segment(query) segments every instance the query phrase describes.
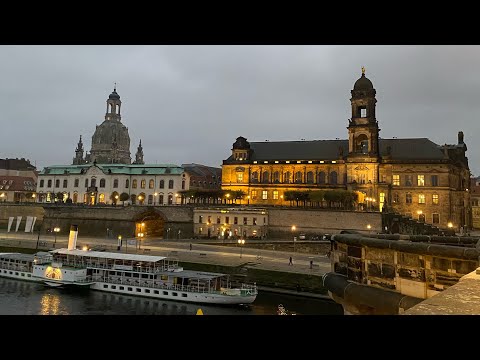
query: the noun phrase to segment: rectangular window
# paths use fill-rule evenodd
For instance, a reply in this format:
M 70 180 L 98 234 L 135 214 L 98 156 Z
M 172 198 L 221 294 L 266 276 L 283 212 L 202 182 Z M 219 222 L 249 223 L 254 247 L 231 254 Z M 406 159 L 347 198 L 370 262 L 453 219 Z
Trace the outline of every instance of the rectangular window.
M 44 180 L 42 180 L 44 179 L 40 180 L 40 188 L 43 188 L 44 186 Z
M 412 202 L 412 195 L 409 193 L 407 193 L 406 196 L 406 202 L 407 204 L 411 204 Z
M 141 180 L 141 189 L 145 189 L 146 185 L 146 180 L 142 179 L 144 180 Z
M 221 219 L 218 215 L 217 217 L 217 221 L 216 219 L 217 224 L 220 224 L 221 223 Z
M 382 183 L 386 183 L 387 179 L 387 178 L 386 174 L 382 174 L 381 177 L 381 181 Z
M 425 204 L 425 195 L 423 194 L 419 194 L 418 201 L 419 204 Z
M 438 224 L 440 223 L 439 218 L 439 214 L 437 213 L 433 213 L 432 216 L 432 223 L 434 224 Z
M 135 189 L 137 188 L 137 179 L 134 179 L 132 182 L 132 188 Z
M 238 217 L 234 217 L 234 224 L 238 224 Z
M 257 225 L 257 218 L 254 217 L 253 220 L 253 225 Z
M 400 186 L 400 175 L 393 175 L 393 186 Z
M 247 217 L 244 217 L 243 220 L 243 225 L 247 225 Z
M 398 193 L 394 193 L 396 194 L 393 194 L 393 203 L 399 203 L 400 201 L 400 197 Z
M 425 176 L 423 175 L 417 175 L 417 185 L 420 186 L 425 186 Z
M 411 175 L 405 175 L 405 186 L 413 186 L 413 176 Z
M 49 187 L 49 189 L 52 185 L 52 181 L 50 178 L 47 182 L 47 187 Z M 88 179 L 86 179 L 86 183 L 88 184 Z M 87 184 L 86 186 L 88 186 Z
M 439 204 L 439 195 L 437 194 L 433 194 L 432 197 L 432 204 L 436 204 L 435 205 Z
M 438 186 L 438 175 L 432 175 L 431 178 L 431 186 Z
M 368 117 L 367 116 L 367 109 L 365 108 L 360 108 L 360 114 L 362 118 Z
M 267 190 L 263 190 L 262 193 L 262 199 L 264 200 L 268 199 L 268 192 Z
M 200 224 L 203 223 L 203 216 L 201 215 L 199 215 L 199 222 Z
M 252 189 L 251 194 L 252 199 L 256 199 L 257 195 L 257 191 L 255 190 L 253 190 Z
M 74 182 L 74 187 L 77 188 L 79 187 L 79 179 L 75 179 Z
M 211 222 L 211 216 L 208 216 L 207 220 L 207 224 L 210 224 Z
M 242 183 L 243 181 L 243 172 L 238 172 L 237 175 L 237 183 Z
M 55 182 L 55 187 L 59 188 L 60 186 L 60 181 L 58 178 Z
M 279 196 L 278 197 L 278 193 L 279 195 L 278 190 L 274 190 L 273 193 L 273 198 L 274 200 L 278 200 Z
M 164 200 L 164 195 L 162 194 L 163 195 L 159 195 L 159 204 L 162 204 L 163 206 Z
M 229 224 L 229 216 L 226 216 L 225 221 L 226 224 Z

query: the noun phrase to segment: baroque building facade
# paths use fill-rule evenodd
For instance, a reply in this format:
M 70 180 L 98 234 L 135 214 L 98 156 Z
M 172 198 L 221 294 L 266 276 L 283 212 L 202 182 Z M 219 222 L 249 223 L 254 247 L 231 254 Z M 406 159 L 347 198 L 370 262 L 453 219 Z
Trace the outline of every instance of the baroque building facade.
M 445 229 L 450 222 L 454 227 L 471 226 L 471 210 L 468 188 L 470 174 L 463 132 L 458 132 L 457 144 L 439 146 L 427 138 L 385 139 L 379 137 L 380 128 L 376 116 L 376 91 L 362 68 L 362 76 L 355 82 L 351 95 L 351 117 L 348 122 L 348 139 L 342 140 L 289 141 L 275 142 L 249 142 L 245 137 L 238 137 L 232 147 L 231 154 L 222 164 L 222 190 L 243 190 L 250 204 L 261 205 L 289 205 L 283 194 L 289 190 L 323 190 L 342 189 L 356 191 L 359 195 L 358 200 L 366 209 L 387 210 L 407 215 L 416 219 Z
M 48 166 L 40 172 L 37 185 L 37 192 L 38 202 L 46 203 L 63 202 L 71 202 L 77 204 L 95 205 L 100 204 L 111 204 L 166 205 L 180 204 L 181 200 L 178 192 L 182 190 L 188 190 L 190 180 L 188 175 L 183 168 L 172 164 L 134 165 L 112 164 L 86 164 L 82 165 Z M 121 197 L 123 193 L 128 194 L 128 199 L 123 201 Z

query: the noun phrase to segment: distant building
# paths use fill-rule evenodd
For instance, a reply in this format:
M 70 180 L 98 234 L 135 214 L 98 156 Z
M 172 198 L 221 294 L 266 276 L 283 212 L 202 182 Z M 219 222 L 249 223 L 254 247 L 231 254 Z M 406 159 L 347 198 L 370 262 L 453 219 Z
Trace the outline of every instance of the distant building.
M 221 189 L 221 178 L 222 170 L 221 168 L 211 167 L 203 165 L 197 164 L 191 163 L 193 164 L 183 164 L 181 165 L 190 176 L 190 190 L 194 190 L 213 189 L 217 190 Z
M 32 165 L 29 160 L 23 158 L 19 159 L 0 159 L 0 202 L 35 202 L 36 192 L 37 172 L 35 166 Z
M 90 153 L 84 153 L 82 138 L 81 135 L 75 151 L 75 156 L 72 163 L 74 165 L 79 165 L 87 163 L 110 164 L 131 164 L 130 147 L 130 139 L 127 127 L 121 121 L 121 101 L 115 87 L 107 100 L 107 107 L 104 121 L 100 125 L 96 125 L 96 129 L 92 137 L 92 141 Z M 143 149 L 140 141 L 134 164 L 144 164 L 143 157 Z
M 203 238 L 216 238 L 220 239 L 243 238 L 263 238 L 267 236 L 268 226 L 268 210 L 264 208 L 255 208 L 251 207 L 219 208 L 212 207 L 206 208 L 194 208 L 194 233 L 196 237 Z
M 125 164 L 86 164 L 82 165 L 49 166 L 40 171 L 37 188 L 38 201 L 43 203 L 64 202 L 80 203 L 89 205 L 104 204 L 121 204 L 158 205 L 180 204 L 181 200 L 178 191 L 183 190 L 188 190 L 189 182 L 189 176 L 182 167 L 170 164 L 129 165 Z M 124 193 L 128 195 L 128 199 L 123 201 L 120 196 Z
M 476 177 L 478 178 L 471 178 L 471 182 L 469 191 L 470 191 L 471 200 L 472 214 L 472 218 L 473 228 L 478 229 L 480 229 L 480 177 Z
M 361 77 L 355 82 L 351 95 L 351 118 L 348 122 L 348 139 L 341 140 L 286 141 L 250 142 L 240 135 L 234 143 L 229 157 L 222 163 L 222 190 L 244 190 L 250 204 L 261 205 L 290 205 L 285 196 L 286 191 L 306 191 L 344 189 L 357 192 L 359 201 L 365 209 L 374 209 L 382 211 L 385 207 L 396 212 L 445 229 L 450 221 L 457 230 L 462 226 L 471 226 L 470 220 L 469 169 L 463 132 L 458 132 L 458 142 L 451 145 L 438 145 L 427 138 L 385 139 L 379 137 L 380 130 L 376 116 L 376 91 L 363 70 Z

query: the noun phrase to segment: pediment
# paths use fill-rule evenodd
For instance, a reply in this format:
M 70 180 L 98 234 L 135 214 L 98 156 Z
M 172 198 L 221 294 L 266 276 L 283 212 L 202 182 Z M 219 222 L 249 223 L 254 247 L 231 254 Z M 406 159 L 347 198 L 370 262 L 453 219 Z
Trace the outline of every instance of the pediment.
M 86 171 L 86 175 L 92 176 L 97 175 L 103 175 L 105 174 L 101 169 L 96 166 L 92 166 Z

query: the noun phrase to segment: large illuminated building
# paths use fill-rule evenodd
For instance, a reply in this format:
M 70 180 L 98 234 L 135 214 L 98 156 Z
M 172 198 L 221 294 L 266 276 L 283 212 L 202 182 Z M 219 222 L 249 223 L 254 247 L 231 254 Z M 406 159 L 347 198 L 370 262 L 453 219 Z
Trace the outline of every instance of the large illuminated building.
M 380 130 L 376 115 L 376 91 L 362 68 L 362 76 L 355 82 L 351 95 L 351 118 L 348 123 L 348 139 L 334 140 L 249 142 L 246 138 L 239 136 L 234 143 L 229 157 L 222 163 L 222 190 L 242 190 L 246 195 L 249 204 L 262 205 L 290 205 L 285 198 L 285 191 L 329 190 L 340 189 L 358 192 L 358 201 L 365 209 L 393 211 L 445 229 L 451 222 L 456 229 L 464 225 L 471 226 L 469 194 L 469 169 L 463 132 L 458 132 L 457 144 L 439 145 L 426 138 L 383 139 L 379 137 Z

